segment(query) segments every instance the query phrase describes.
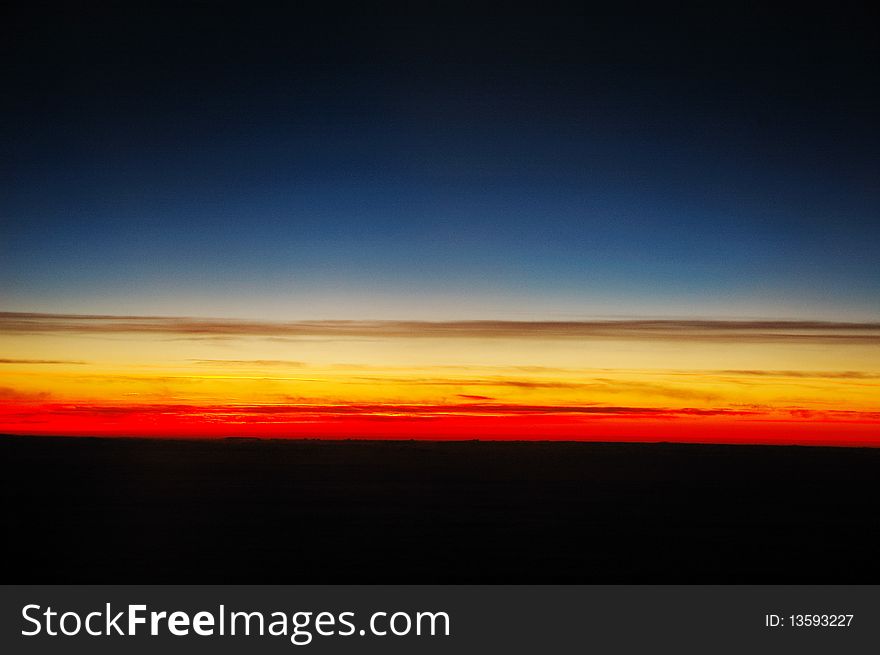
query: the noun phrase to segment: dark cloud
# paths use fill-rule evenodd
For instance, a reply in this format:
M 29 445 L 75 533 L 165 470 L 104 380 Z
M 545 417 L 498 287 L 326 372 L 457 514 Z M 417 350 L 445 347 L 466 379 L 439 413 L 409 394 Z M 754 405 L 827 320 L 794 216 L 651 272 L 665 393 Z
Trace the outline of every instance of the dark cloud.
M 29 365 L 33 364 L 60 365 L 84 365 L 88 362 L 73 360 L 55 360 L 33 359 L 23 359 L 5 358 L 0 360 L 0 364 L 22 364 Z
M 689 320 L 530 321 L 507 321 L 487 320 L 434 322 L 424 321 L 313 321 L 283 322 L 175 317 L 51 314 L 0 312 L 0 332 L 33 334 L 46 333 L 105 334 L 156 334 L 190 338 L 264 337 L 277 339 L 290 338 L 406 338 L 627 339 L 667 341 L 750 342 L 788 342 L 880 344 L 880 322 Z

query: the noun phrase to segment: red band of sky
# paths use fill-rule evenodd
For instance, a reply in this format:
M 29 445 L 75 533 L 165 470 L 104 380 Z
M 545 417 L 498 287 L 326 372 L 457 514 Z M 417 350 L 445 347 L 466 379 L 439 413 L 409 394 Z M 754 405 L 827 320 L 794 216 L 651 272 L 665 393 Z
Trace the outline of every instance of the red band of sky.
M 144 408 L 112 406 L 6 404 L 0 408 L 0 422 L 4 431 L 19 434 L 46 435 L 211 438 L 244 437 L 308 439 L 486 440 L 659 442 L 663 441 L 742 444 L 880 446 L 880 416 L 870 413 L 842 416 L 795 415 L 784 416 L 745 412 L 738 414 L 695 413 L 691 414 L 624 413 L 615 408 L 582 414 L 500 410 L 492 414 L 442 414 L 439 407 L 427 412 L 402 412 L 399 407 L 383 413 L 355 408 L 287 408 L 275 406 L 267 408 L 169 406 Z

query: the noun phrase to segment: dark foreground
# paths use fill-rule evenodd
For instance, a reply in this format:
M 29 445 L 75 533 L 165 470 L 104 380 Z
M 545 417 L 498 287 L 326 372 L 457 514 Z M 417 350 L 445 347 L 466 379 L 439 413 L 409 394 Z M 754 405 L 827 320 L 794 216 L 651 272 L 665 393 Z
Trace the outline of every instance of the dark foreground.
M 5 583 L 551 583 L 880 583 L 880 450 L 686 445 L 462 442 L 166 441 L 111 439 L 0 437 L 4 475 Z

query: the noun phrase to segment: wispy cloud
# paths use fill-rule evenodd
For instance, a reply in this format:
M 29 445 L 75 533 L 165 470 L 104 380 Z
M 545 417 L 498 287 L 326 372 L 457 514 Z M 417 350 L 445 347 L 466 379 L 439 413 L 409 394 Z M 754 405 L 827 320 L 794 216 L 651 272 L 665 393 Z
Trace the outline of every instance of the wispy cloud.
M 0 387 L 0 401 L 13 402 L 24 402 L 28 403 L 39 402 L 46 402 L 53 396 L 48 392 L 30 392 L 22 391 L 9 387 Z
M 501 378 L 435 378 L 405 377 L 369 376 L 355 376 L 348 379 L 349 381 L 364 382 L 372 384 L 381 384 L 390 383 L 417 386 L 451 386 L 455 387 L 468 386 L 491 387 L 508 387 L 526 389 L 576 389 L 583 388 L 588 385 L 578 382 L 571 382 L 552 380 L 528 380 Z
M 258 367 L 278 367 L 301 368 L 307 366 L 305 362 L 290 360 L 273 360 L 261 359 L 247 360 L 225 359 L 189 359 L 189 361 L 198 365 L 213 366 L 222 366 L 229 365 L 233 366 Z
M 577 415 L 649 417 L 657 418 L 681 416 L 736 416 L 755 415 L 757 411 L 749 409 L 713 408 L 667 408 L 632 406 L 615 406 L 584 404 L 573 405 L 513 404 L 491 402 L 489 398 L 477 396 L 462 396 L 479 402 L 438 404 L 361 403 L 317 404 L 199 405 L 177 404 L 132 404 L 54 403 L 43 408 L 53 413 L 74 415 L 80 413 L 111 415 L 135 414 L 227 417 L 232 415 L 245 416 L 276 416 L 289 419 L 298 416 L 318 416 L 324 419 L 346 415 L 368 416 L 372 415 L 393 416 L 444 416 L 467 415 L 503 416 L 544 415 Z
M 59 360 L 37 359 L 0 358 L 0 364 L 25 365 L 84 365 L 88 362 L 75 360 Z
M 692 320 L 526 321 L 337 321 L 312 321 L 284 322 L 176 317 L 52 314 L 0 312 L 0 333 L 153 334 L 192 338 L 260 337 L 275 338 L 375 338 L 600 339 L 675 340 L 721 342 L 734 341 L 880 344 L 880 322 Z
M 808 371 L 786 370 L 722 370 L 715 373 L 726 375 L 767 377 L 794 378 L 833 379 L 858 380 L 867 380 L 880 379 L 880 374 L 874 373 L 855 371 Z
M 364 382 L 372 384 L 383 384 L 390 383 L 414 386 L 465 387 L 484 387 L 507 388 L 527 390 L 551 390 L 588 391 L 615 394 L 624 394 L 637 393 L 686 400 L 715 400 L 719 398 L 718 394 L 678 386 L 601 378 L 594 378 L 581 381 L 569 381 L 545 379 L 477 378 L 434 378 L 367 376 L 357 376 L 346 380 L 350 382 Z

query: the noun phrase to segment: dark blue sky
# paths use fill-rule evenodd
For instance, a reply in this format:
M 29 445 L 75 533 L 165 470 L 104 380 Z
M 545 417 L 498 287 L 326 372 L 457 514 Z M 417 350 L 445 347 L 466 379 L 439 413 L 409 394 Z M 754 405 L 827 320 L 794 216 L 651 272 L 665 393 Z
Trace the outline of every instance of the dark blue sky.
M 665 315 L 877 318 L 880 313 L 880 189 L 876 17 L 839 5 L 824 13 L 703 10 L 647 13 L 628 7 L 613 15 L 587 11 L 475 14 L 442 10 L 383 15 L 371 10 L 273 13 L 265 9 L 196 3 L 179 8 L 128 5 L 115 13 L 14 8 L 4 27 L 4 59 L 11 62 L 4 87 L 1 298 L 9 309 L 125 313 L 187 313 L 327 318 L 500 316 Z

